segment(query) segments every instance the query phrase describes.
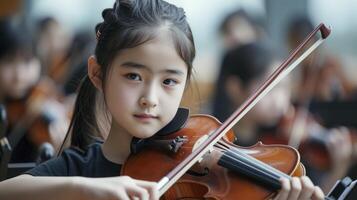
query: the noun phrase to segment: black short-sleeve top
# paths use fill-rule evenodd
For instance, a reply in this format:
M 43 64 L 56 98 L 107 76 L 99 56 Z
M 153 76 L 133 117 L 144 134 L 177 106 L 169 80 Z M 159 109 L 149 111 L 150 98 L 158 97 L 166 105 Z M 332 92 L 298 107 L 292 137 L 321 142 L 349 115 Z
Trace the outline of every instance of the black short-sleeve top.
M 28 174 L 35 176 L 72 176 L 95 177 L 104 177 L 119 176 L 120 174 L 121 165 L 114 163 L 110 161 L 105 158 L 102 152 L 100 143 L 95 143 L 90 145 L 86 152 L 75 148 L 71 148 L 64 150 L 62 154 L 58 157 L 45 162 L 26 172 Z

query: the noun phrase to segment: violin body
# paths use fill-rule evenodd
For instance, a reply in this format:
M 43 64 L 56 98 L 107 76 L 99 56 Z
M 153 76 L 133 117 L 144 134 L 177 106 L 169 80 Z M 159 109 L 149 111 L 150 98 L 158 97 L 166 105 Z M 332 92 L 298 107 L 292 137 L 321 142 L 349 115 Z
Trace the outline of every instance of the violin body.
M 12 146 L 16 146 L 18 142 L 22 137 L 23 134 L 16 132 L 19 131 L 25 131 L 27 140 L 35 147 L 38 147 L 44 143 L 47 142 L 53 145 L 57 149 L 59 148 L 65 133 L 64 131 L 63 136 L 58 136 L 57 132 L 52 132 L 51 128 L 51 124 L 59 118 L 58 116 L 62 116 L 60 112 L 51 111 L 51 109 L 59 110 L 57 109 L 65 110 L 64 106 L 58 101 L 59 97 L 59 94 L 53 82 L 48 79 L 44 79 L 34 86 L 26 97 L 22 99 L 11 99 L 6 104 L 6 108 L 8 115 L 9 126 L 14 130 L 10 131 L 8 137 L 12 144 Z
M 31 119 L 31 123 L 27 123 L 25 124 L 27 133 L 26 137 L 28 138 L 30 142 L 36 146 L 40 146 L 42 143 L 47 142 L 52 142 L 50 137 L 48 125 L 46 121 L 40 116 L 35 119 Z M 26 108 L 27 110 L 25 103 L 21 101 L 12 101 L 7 105 L 7 109 L 9 113 L 9 117 L 10 125 L 16 126 L 16 122 L 18 122 L 26 113 Z
M 309 127 L 311 127 L 311 124 L 316 123 L 310 116 L 307 116 L 305 127 L 298 128 L 303 131 L 301 141 L 298 149 L 304 160 L 311 164 L 315 168 L 323 171 L 328 169 L 331 163 L 327 148 L 325 139 L 326 137 L 325 133 L 320 133 L 312 135 L 309 135 Z M 259 139 L 266 144 L 279 144 L 288 145 L 289 141 L 290 134 L 292 134 L 292 128 L 296 120 L 296 115 L 287 115 L 282 117 L 282 118 L 274 131 L 264 132 L 264 131 L 259 133 Z
M 193 173 L 187 173 L 176 182 L 162 197 L 162 199 L 179 199 L 183 198 L 206 199 L 266 199 L 272 197 L 275 191 L 265 185 L 253 180 L 248 175 L 230 170 L 218 164 L 221 158 L 223 153 L 217 146 L 212 151 L 204 156 L 201 161 L 190 169 Z M 121 173 L 137 179 L 153 181 L 158 181 L 173 169 L 177 165 L 191 153 L 202 140 L 217 129 L 221 125 L 219 121 L 213 117 L 206 115 L 196 115 L 190 117 L 185 126 L 179 131 L 163 137 L 170 138 L 174 138 L 178 136 L 187 136 L 188 142 L 182 145 L 177 153 L 167 152 L 163 152 L 156 148 L 148 148 L 136 154 L 131 155 L 123 165 Z M 241 147 L 233 144 L 234 134 L 231 129 L 220 142 L 223 146 L 243 152 L 275 168 L 288 175 L 297 176 L 301 176 L 305 174 L 305 170 L 300 161 L 299 153 L 294 149 L 290 147 L 282 145 L 264 145 L 260 143 L 248 148 Z
M 308 163 L 312 167 L 320 171 L 326 171 L 330 169 L 332 165 L 332 162 L 328 147 L 328 134 L 330 134 L 330 130 L 323 127 L 317 123 L 313 116 L 309 114 L 306 118 L 304 126 L 299 128 L 302 132 L 301 140 L 299 144 L 298 149 L 304 161 Z M 272 132 L 261 132 L 259 139 L 266 144 L 280 144 L 289 145 L 289 138 L 293 133 L 292 128 L 296 122 L 296 115 L 288 115 L 283 117 L 278 125 L 276 130 Z M 357 143 L 357 136 L 352 128 L 349 132 L 351 142 L 354 147 Z M 354 149 L 353 155 L 354 157 L 356 153 Z

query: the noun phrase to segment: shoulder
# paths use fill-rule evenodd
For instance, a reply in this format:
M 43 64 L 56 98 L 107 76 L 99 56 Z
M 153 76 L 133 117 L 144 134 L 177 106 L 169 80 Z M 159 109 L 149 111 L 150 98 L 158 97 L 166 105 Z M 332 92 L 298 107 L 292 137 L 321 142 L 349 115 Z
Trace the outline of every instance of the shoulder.
M 86 151 L 74 147 L 64 150 L 60 156 L 52 159 L 39 165 L 32 169 L 25 173 L 32 175 L 37 176 L 82 176 L 84 168 L 89 164 L 98 157 L 99 151 L 101 151 L 99 142 L 94 144 L 90 145 Z
M 87 148 L 89 149 L 84 150 L 74 147 L 64 150 L 60 157 L 63 157 L 67 162 L 71 162 L 72 161 L 77 163 L 78 162 L 88 162 L 95 157 L 97 157 L 101 150 L 101 145 L 98 143 L 94 143 Z

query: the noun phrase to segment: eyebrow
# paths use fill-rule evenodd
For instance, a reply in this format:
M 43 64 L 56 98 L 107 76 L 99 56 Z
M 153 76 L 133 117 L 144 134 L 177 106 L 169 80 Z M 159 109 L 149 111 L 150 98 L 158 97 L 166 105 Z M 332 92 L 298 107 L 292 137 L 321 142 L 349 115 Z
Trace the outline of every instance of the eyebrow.
M 148 66 L 138 63 L 130 61 L 126 62 L 125 62 L 121 64 L 121 66 L 129 68 L 131 68 L 144 69 L 150 72 L 152 72 L 152 71 Z M 166 69 L 161 71 L 162 72 L 173 74 L 180 75 L 184 75 L 184 72 L 180 71 L 182 70 L 170 69 Z

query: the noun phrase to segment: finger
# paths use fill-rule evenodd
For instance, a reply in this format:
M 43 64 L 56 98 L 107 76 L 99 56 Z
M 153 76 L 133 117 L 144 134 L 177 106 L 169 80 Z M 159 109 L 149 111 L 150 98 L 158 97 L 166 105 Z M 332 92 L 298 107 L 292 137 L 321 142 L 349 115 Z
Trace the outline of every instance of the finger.
M 116 197 L 116 199 L 125 200 L 131 200 L 126 191 L 122 190 L 117 190 Z
M 128 195 L 132 198 L 130 199 L 135 199 L 136 197 L 140 199 L 141 200 L 149 200 L 149 192 L 144 188 L 140 187 L 136 185 L 132 185 L 134 186 L 130 186 L 126 188 Z
M 298 177 L 292 177 L 290 181 L 291 187 L 291 188 L 288 199 L 290 200 L 294 200 L 298 199 L 299 196 L 302 188 L 301 181 Z
M 155 200 L 159 199 L 159 193 L 158 186 L 156 182 L 143 181 L 139 180 L 135 180 L 137 185 L 144 188 L 148 191 L 150 200 Z
M 314 192 L 312 198 L 310 199 L 315 200 L 323 200 L 324 198 L 324 194 L 320 187 L 316 186 L 314 188 Z
M 302 178 L 301 176 L 302 191 L 301 191 L 298 199 L 300 200 L 311 199 L 312 194 L 313 195 L 315 188 L 314 184 L 312 182 L 309 177 L 304 176 Z
M 286 178 L 282 178 L 280 179 L 281 185 L 281 189 L 278 194 L 274 199 L 277 200 L 286 200 L 288 197 L 290 190 L 291 187 L 290 184 L 289 180 Z

